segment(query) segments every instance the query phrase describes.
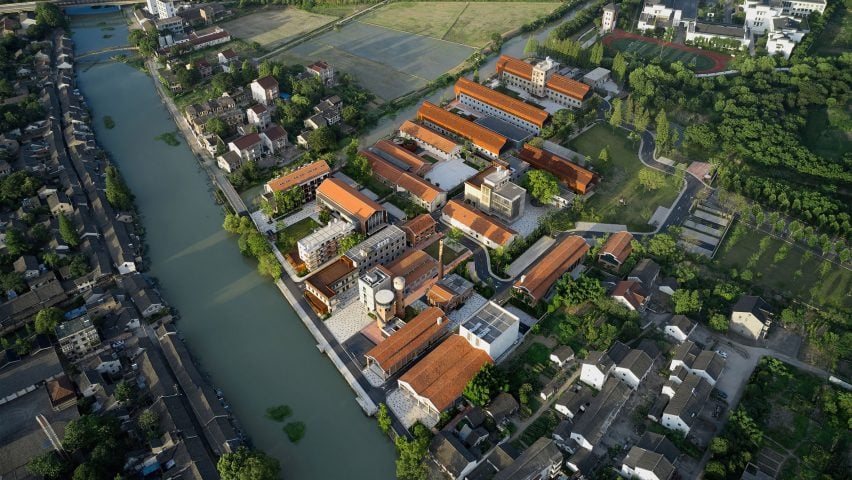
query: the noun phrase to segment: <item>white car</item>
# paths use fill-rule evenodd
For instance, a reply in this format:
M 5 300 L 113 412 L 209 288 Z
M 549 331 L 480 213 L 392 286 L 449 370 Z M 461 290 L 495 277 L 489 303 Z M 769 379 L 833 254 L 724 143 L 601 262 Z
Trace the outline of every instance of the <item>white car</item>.
M 726 351 L 720 350 L 716 350 L 716 353 L 720 355 L 722 358 L 726 359 L 728 358 L 728 354 Z

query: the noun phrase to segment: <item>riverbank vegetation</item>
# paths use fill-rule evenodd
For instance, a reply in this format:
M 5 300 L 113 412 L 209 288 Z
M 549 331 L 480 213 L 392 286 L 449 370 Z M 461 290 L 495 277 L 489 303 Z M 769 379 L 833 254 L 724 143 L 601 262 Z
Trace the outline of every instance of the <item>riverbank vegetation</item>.
M 233 214 L 229 214 L 225 217 L 223 228 L 228 232 L 233 234 L 240 235 L 238 244 L 241 254 L 254 258 L 258 261 L 258 272 L 262 275 L 277 279 L 282 275 L 282 267 L 264 236 L 258 231 L 250 218 Z
M 134 198 L 132 193 L 117 169 L 113 166 L 106 167 L 106 196 L 109 203 L 115 208 L 127 211 L 133 209 L 133 204 Z
M 103 121 L 105 128 L 110 129 L 114 128 L 115 127 L 115 123 L 114 119 L 110 116 L 103 116 Z
M 234 452 L 222 454 L 217 463 L 217 470 L 221 480 L 279 480 L 281 468 L 278 460 L 258 450 L 250 450 L 245 447 L 240 447 Z
M 180 145 L 179 134 L 178 132 L 168 132 L 160 135 L 154 138 L 163 142 L 170 146 L 176 146 Z

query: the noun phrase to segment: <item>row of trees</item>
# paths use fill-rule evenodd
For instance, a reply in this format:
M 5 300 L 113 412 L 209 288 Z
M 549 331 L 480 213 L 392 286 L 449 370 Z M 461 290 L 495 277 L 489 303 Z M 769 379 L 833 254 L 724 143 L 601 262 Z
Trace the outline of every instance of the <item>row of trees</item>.
M 262 234 L 256 229 L 251 219 L 246 216 L 241 216 L 232 214 L 228 214 L 225 218 L 223 228 L 230 233 L 241 235 L 238 242 L 241 253 L 247 256 L 254 258 L 258 261 L 258 270 L 260 274 L 277 279 L 283 274 L 282 267 L 269 244 Z

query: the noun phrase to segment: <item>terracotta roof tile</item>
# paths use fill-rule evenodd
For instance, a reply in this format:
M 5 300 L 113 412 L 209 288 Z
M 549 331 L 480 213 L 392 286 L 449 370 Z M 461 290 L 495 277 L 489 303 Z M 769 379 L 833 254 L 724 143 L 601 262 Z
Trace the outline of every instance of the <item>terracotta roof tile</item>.
M 283 138 L 287 136 L 287 132 L 279 125 L 273 125 L 262 132 L 269 140 L 274 141 Z
M 386 372 L 397 370 L 410 360 L 415 355 L 448 328 L 450 322 L 440 308 L 432 307 L 425 310 L 406 323 L 403 327 L 367 352 L 366 356 L 371 357 Z M 438 319 L 442 319 L 439 324 Z
M 374 145 L 374 147 L 401 161 L 410 167 L 413 172 L 418 173 L 429 164 L 418 156 L 403 148 L 387 140 L 381 140 Z
M 631 241 L 633 240 L 633 235 L 626 231 L 620 231 L 613 234 L 609 237 L 599 253 L 599 255 L 606 254 L 612 255 L 619 263 L 623 263 L 628 257 L 632 251 Z
M 278 81 L 274 77 L 270 76 L 266 76 L 255 80 L 256 83 L 266 90 L 278 88 Z
M 454 87 L 454 92 L 457 98 L 461 93 L 480 101 L 505 112 L 527 121 L 541 128 L 550 116 L 547 112 L 531 105 L 467 79 L 461 76 Z
M 332 297 L 337 293 L 330 287 L 337 281 L 352 273 L 355 269 L 354 264 L 346 257 L 344 256 L 339 258 L 334 262 L 310 276 L 306 281 L 319 291 L 328 297 Z
M 490 152 L 495 155 L 499 155 L 508 142 L 507 138 L 462 117 L 444 110 L 428 101 L 424 101 L 418 113 L 418 119 L 430 122 L 441 128 L 470 141 L 474 144 Z
M 556 74 L 554 74 L 547 80 L 546 87 L 581 101 L 585 100 L 590 95 L 591 87 L 578 81 Z
M 321 194 L 328 199 L 333 201 L 338 207 L 365 222 L 376 212 L 380 212 L 385 210 L 381 205 L 362 194 L 344 182 L 334 178 L 328 178 L 317 188 L 317 195 Z
M 419 139 L 423 142 L 430 145 L 439 150 L 447 154 L 453 153 L 458 147 L 458 143 L 426 127 L 419 125 L 407 120 L 401 126 L 399 130 L 409 136 Z
M 413 195 L 428 203 L 434 202 L 443 191 L 439 188 L 415 175 L 411 174 L 400 169 L 371 152 L 365 150 L 359 153 L 368 158 L 374 175 L 381 177 L 390 183 L 398 186 L 404 189 Z
M 622 297 L 636 309 L 638 310 L 645 301 L 648 295 L 638 282 L 634 281 L 620 281 L 612 292 L 610 297 Z
M 240 150 L 244 150 L 257 144 L 261 142 L 259 134 L 255 133 L 251 133 L 235 139 L 232 143 Z
M 435 220 L 428 214 L 423 213 L 417 216 L 402 225 L 401 228 L 410 230 L 413 234 L 418 235 L 428 230 L 436 225 Z
M 457 200 L 450 200 L 443 209 L 442 213 L 452 218 L 497 244 L 505 246 L 513 239 L 517 232 L 499 222 L 468 206 Z
M 589 252 L 589 246 L 582 237 L 571 235 L 560 241 L 549 249 L 544 256 L 540 257 L 534 265 L 516 282 L 513 287 L 525 290 L 536 302 L 542 299 L 561 276 L 567 272 L 569 268 L 582 259 Z
M 561 157 L 552 153 L 527 144 L 518 152 L 518 157 L 529 164 L 534 168 L 548 171 L 574 191 L 583 194 L 587 191 L 589 187 L 596 179 L 596 175 L 592 172 Z
M 498 60 L 495 68 L 497 73 L 501 75 L 503 71 L 530 81 L 532 77 L 533 66 L 530 64 L 516 58 L 506 55 L 502 55 Z
M 404 277 L 408 286 L 414 285 L 417 280 L 434 270 L 436 276 L 438 269 L 438 261 L 422 250 L 413 249 L 407 252 L 401 257 L 385 268 L 388 273 L 394 277 L 400 276 Z
M 290 173 L 272 180 L 267 183 L 267 187 L 272 191 L 283 191 L 288 190 L 294 186 L 302 184 L 314 179 L 330 173 L 330 168 L 324 160 L 320 160 L 306 165 Z
M 471 346 L 462 336 L 452 335 L 443 342 L 402 376 L 398 381 L 408 384 L 419 395 L 428 399 L 438 411 L 445 411 L 462 393 L 467 384 L 485 364 L 493 363 L 487 353 Z

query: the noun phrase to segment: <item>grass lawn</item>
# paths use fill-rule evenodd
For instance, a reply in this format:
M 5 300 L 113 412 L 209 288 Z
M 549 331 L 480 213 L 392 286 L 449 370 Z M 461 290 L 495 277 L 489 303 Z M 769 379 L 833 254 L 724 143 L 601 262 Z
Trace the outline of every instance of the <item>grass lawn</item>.
M 361 18 L 362 22 L 449 41 L 475 47 L 481 47 L 488 43 L 493 33 L 506 33 L 534 19 L 549 13 L 558 6 L 559 2 L 395 2 L 374 11 Z
M 767 248 L 762 252 L 754 265 L 749 268 L 754 275 L 754 284 L 790 295 L 796 296 L 819 304 L 849 308 L 852 304 L 848 292 L 852 291 L 852 271 L 834 265 L 824 278 L 820 276 L 819 270 L 822 260 L 816 257 L 805 260 L 803 251 L 792 247 L 784 260 L 773 263 L 774 257 L 783 243 L 775 239 L 770 239 Z M 758 232 L 750 231 L 731 245 L 732 235 L 728 237 L 717 255 L 716 259 L 722 266 L 741 270 L 747 268 L 751 257 L 760 250 L 760 241 L 766 236 Z
M 600 221 L 607 223 L 624 224 L 633 231 L 652 230 L 648 222 L 658 206 L 669 207 L 680 192 L 680 183 L 674 176 L 668 176 L 664 187 L 649 192 L 639 184 L 638 172 L 647 168 L 642 165 L 637 155 L 638 146 L 629 141 L 624 130 L 614 130 L 607 124 L 599 124 L 569 142 L 570 148 L 596 161 L 601 150 L 607 146 L 611 159 L 607 165 L 594 165 L 602 174 L 602 180 L 593 196 L 586 203 L 586 212 L 593 212 L 600 216 Z
M 812 109 L 808 114 L 804 132 L 805 145 L 813 152 L 825 158 L 837 161 L 841 160 L 844 154 L 852 150 L 852 140 L 847 132 L 852 131 L 852 115 L 842 106 L 830 108 Z
M 679 61 L 688 66 L 694 66 L 696 71 L 701 71 L 709 69 L 714 66 L 714 62 L 706 56 L 692 52 L 686 51 L 665 46 L 661 50 L 661 46 L 656 44 L 633 39 L 624 38 L 613 41 L 607 45 L 614 49 L 629 53 L 633 53 L 646 59 L 649 59 L 660 56 L 665 62 L 671 63 Z
M 443 254 L 444 262 L 443 262 L 445 266 L 449 264 L 457 258 L 460 255 L 446 245 L 445 244 Z M 439 242 L 435 241 L 424 249 L 424 251 L 434 258 L 438 260 L 438 254 Z
M 288 252 L 294 249 L 298 241 L 312 233 L 317 228 L 322 226 L 311 217 L 307 217 L 287 227 L 278 233 L 277 246 L 282 253 Z
M 822 55 L 836 55 L 848 51 L 852 46 L 852 14 L 850 14 L 850 9 L 842 4 L 838 4 L 836 8 L 838 9 L 834 16 L 829 22 L 822 34 L 816 41 L 814 45 L 815 53 Z
M 337 16 L 316 14 L 292 7 L 268 7 L 225 23 L 221 26 L 229 31 L 231 35 L 248 42 L 259 42 L 263 48 L 272 49 L 304 33 L 336 20 Z

